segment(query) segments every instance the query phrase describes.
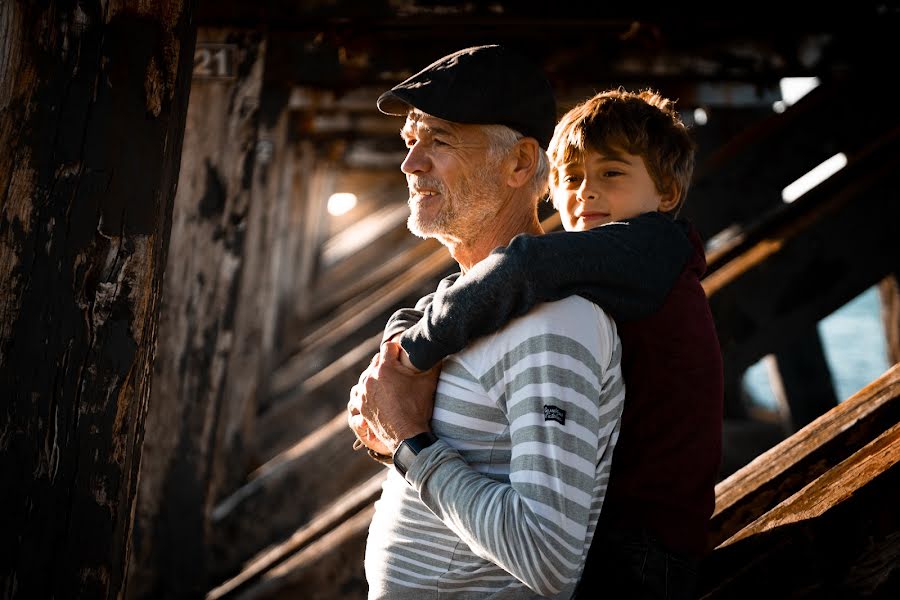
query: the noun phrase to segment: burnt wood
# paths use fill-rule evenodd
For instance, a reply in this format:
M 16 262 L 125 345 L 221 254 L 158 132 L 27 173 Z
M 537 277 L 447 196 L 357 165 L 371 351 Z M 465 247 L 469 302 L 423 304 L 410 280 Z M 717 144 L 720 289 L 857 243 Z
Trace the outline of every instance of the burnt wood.
M 194 3 L 177 1 L 126 6 L 121 3 L 9 1 L 0 6 L 0 246 L 0 598 L 122 598 L 124 591 L 158 324 L 158 316 L 184 128 L 195 39 Z

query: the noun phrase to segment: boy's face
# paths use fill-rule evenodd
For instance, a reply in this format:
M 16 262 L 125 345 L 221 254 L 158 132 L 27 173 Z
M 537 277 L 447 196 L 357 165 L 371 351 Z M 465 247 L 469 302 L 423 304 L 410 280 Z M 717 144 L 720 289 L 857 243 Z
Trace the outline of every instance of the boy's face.
M 583 231 L 614 221 L 634 217 L 640 214 L 667 208 L 671 199 L 658 191 L 648 171 L 642 157 L 619 151 L 608 154 L 602 154 L 593 150 L 586 150 L 582 161 L 564 164 L 559 167 L 557 180 L 552 189 L 553 205 L 559 210 L 564 228 L 568 231 Z

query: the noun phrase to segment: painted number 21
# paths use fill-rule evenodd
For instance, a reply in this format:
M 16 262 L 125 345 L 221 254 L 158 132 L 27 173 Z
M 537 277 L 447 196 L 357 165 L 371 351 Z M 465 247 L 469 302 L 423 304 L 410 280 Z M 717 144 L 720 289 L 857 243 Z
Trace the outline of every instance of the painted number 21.
M 234 76 L 234 44 L 212 44 L 198 43 L 195 51 L 193 75 L 196 78 L 230 78 Z

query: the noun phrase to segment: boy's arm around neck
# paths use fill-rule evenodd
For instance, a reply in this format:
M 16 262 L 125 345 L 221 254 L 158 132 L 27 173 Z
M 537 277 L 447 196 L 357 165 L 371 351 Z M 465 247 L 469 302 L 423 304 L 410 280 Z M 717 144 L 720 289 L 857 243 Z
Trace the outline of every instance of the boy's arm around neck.
M 637 217 L 584 232 L 555 232 L 540 236 L 518 235 L 505 248 L 498 248 L 450 286 L 436 291 L 420 320 L 401 335 L 400 342 L 415 367 L 426 370 L 447 356 L 461 350 L 473 339 L 495 332 L 511 320 L 525 313 L 538 303 L 579 295 L 597 304 L 616 320 L 630 320 L 648 316 L 659 309 L 693 250 L 684 226 L 662 213 L 647 213 Z
M 421 298 L 417 301 L 414 308 L 401 308 L 391 315 L 385 327 L 382 338 L 381 344 L 391 340 L 397 335 L 402 333 L 417 323 L 423 317 L 425 309 L 430 305 L 435 294 L 448 287 L 454 283 L 459 275 L 459 273 L 455 273 L 441 280 L 436 291 Z

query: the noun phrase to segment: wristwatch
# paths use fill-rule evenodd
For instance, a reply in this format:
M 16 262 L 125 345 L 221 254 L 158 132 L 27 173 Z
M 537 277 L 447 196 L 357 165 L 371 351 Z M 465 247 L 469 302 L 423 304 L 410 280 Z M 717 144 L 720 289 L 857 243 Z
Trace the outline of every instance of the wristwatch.
M 430 431 L 413 436 L 402 441 L 393 454 L 393 464 L 400 475 L 406 478 L 406 474 L 416 457 L 421 451 L 435 443 L 439 438 Z

